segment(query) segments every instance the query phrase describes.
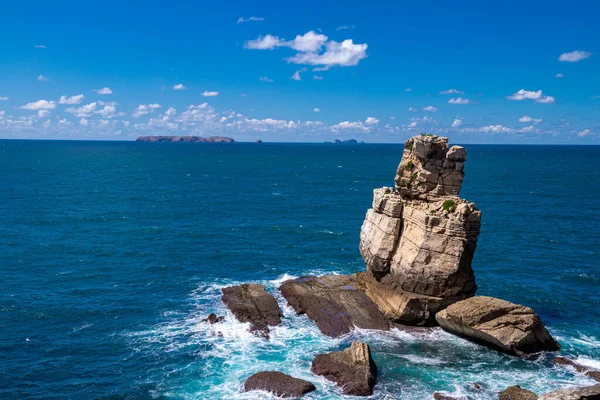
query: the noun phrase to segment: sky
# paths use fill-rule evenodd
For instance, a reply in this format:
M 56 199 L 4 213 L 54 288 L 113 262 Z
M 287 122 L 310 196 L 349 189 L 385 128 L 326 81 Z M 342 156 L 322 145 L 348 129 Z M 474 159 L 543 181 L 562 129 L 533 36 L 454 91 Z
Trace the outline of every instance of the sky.
M 106 1 L 100 2 L 58 1 L 4 2 L 0 14 L 0 138 L 110 140 L 131 140 L 140 135 L 227 135 L 239 141 L 318 142 L 353 138 L 367 142 L 399 143 L 420 132 L 443 135 L 458 143 L 600 144 L 600 2 L 594 1 L 411 1 L 329 2 L 249 1 Z

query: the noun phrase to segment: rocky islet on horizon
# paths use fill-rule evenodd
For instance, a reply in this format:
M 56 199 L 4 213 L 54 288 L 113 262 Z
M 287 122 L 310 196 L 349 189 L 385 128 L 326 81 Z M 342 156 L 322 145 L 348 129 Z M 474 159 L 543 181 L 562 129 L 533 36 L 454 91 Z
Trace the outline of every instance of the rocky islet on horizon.
M 440 325 L 446 331 L 506 353 L 521 356 L 542 351 L 556 351 L 561 347 L 548 332 L 539 317 L 531 308 L 487 296 L 475 296 L 477 289 L 474 272 L 471 266 L 480 230 L 481 213 L 475 204 L 459 197 L 467 154 L 462 146 L 448 147 L 448 138 L 431 135 L 411 137 L 405 144 L 403 154 L 395 176 L 395 186 L 375 189 L 372 206 L 367 212 L 361 231 L 359 248 L 366 265 L 366 271 L 348 275 L 308 276 L 286 281 L 280 287 L 281 294 L 298 314 L 306 314 L 326 336 L 336 337 L 349 333 L 355 328 L 387 330 L 393 327 Z M 354 395 L 370 395 L 373 389 L 366 382 L 374 384 L 377 373 L 367 344 L 356 342 L 342 352 L 317 355 L 311 372 L 336 382 L 345 394 L 348 387 L 360 387 Z M 223 289 L 223 300 L 239 321 L 252 323 L 251 330 L 268 338 L 268 327 L 279 324 L 280 314 L 276 299 L 260 285 L 254 285 L 250 296 L 247 284 Z M 340 376 L 339 370 L 352 371 L 349 355 L 358 354 L 359 346 L 370 361 L 351 385 L 353 371 Z M 570 391 L 568 399 L 600 399 L 600 385 Z M 555 363 L 570 366 L 592 378 L 596 377 L 595 372 L 559 358 Z M 527 399 L 536 394 L 514 386 L 502 398 L 509 399 L 520 392 Z M 258 311 L 257 298 L 260 304 L 268 304 L 267 311 Z M 539 398 L 559 399 L 552 392 Z M 593 392 L 599 397 L 574 397 L 579 393 L 588 396 Z M 272 317 L 267 324 L 264 314 Z M 437 392 L 438 397 L 452 398 Z

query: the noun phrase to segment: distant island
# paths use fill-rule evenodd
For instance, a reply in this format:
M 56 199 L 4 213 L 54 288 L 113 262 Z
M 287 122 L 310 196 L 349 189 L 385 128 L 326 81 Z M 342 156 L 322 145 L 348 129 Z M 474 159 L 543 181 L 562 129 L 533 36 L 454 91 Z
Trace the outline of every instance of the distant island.
M 236 141 L 230 137 L 216 136 L 207 137 L 207 138 L 196 136 L 141 136 L 136 138 L 135 142 L 156 142 L 197 143 L 233 143 Z
M 336 144 L 364 144 L 364 142 L 363 141 L 359 142 L 358 141 L 354 139 L 352 139 L 344 140 L 336 139 L 332 142 L 324 142 L 331 144 L 331 143 Z

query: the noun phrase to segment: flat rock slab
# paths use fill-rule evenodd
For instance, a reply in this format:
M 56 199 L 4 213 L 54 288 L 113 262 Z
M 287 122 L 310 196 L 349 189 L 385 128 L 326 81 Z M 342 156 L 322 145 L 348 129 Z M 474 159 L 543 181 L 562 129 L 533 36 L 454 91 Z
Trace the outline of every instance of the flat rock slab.
M 281 324 L 281 313 L 276 299 L 266 291 L 264 286 L 259 284 L 241 284 L 243 285 L 227 287 L 222 289 L 222 300 L 240 322 L 251 322 L 250 330 L 254 333 L 268 338 L 269 326 L 275 326 Z
M 351 275 L 331 275 L 319 277 L 310 276 L 302 277 L 284 282 L 280 288 L 281 293 L 298 314 L 305 314 L 314 321 L 323 334 L 333 337 L 338 337 L 351 331 L 356 327 L 366 329 L 389 330 L 389 323 L 377 306 L 365 293 L 361 280 L 357 278 L 358 273 Z
M 566 389 L 559 390 L 542 395 L 537 399 L 542 400 L 600 400 L 600 384 L 596 385 L 582 388 Z
M 528 390 L 524 389 L 517 385 L 511 386 L 499 393 L 499 400 L 535 400 L 539 398 L 535 393 Z
M 355 340 L 351 346 L 343 351 L 317 355 L 313 360 L 311 370 L 314 374 L 322 376 L 329 380 L 334 382 L 341 388 L 343 393 L 347 395 L 362 396 L 370 396 L 373 392 L 373 388 L 376 382 L 377 374 L 377 368 L 371 356 L 370 347 L 366 344 Z
M 436 314 L 436 320 L 443 329 L 474 341 L 488 345 L 506 353 L 518 355 L 533 353 L 546 350 L 551 351 L 559 350 L 560 346 L 548 332 L 538 316 L 531 308 L 516 304 L 500 299 L 484 296 L 476 296 L 453 304 Z
M 270 392 L 277 396 L 287 398 L 296 398 L 301 396 L 306 393 L 314 391 L 317 388 L 311 383 L 301 379 L 295 378 L 277 371 L 266 371 L 257 373 L 249 377 L 244 384 L 244 389 L 246 392 L 256 390 L 261 390 Z

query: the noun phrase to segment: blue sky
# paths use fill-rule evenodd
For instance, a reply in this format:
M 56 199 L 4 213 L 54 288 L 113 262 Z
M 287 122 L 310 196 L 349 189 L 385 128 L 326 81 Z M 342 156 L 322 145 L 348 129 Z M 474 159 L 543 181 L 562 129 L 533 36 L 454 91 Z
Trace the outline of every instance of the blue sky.
M 111 1 L 97 2 L 6 2 L 0 15 L 0 138 L 83 139 L 128 140 L 140 135 L 226 135 L 241 141 L 321 141 L 352 138 L 373 142 L 400 142 L 419 132 L 441 134 L 461 143 L 600 143 L 600 3 L 592 1 L 527 1 L 331 2 L 231 1 L 195 2 Z

